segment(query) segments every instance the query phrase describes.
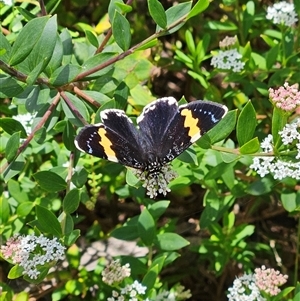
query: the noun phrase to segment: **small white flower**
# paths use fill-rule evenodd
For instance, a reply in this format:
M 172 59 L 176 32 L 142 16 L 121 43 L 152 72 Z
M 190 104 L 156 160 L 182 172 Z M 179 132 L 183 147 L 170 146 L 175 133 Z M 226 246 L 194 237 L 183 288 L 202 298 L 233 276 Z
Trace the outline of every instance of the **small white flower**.
M 297 13 L 296 15 L 294 4 L 283 1 L 276 3 L 272 6 L 267 7 L 267 14 L 266 18 L 273 21 L 274 24 L 283 24 L 287 26 L 291 26 L 297 22 L 298 20 Z
M 243 70 L 245 63 L 241 61 L 242 55 L 236 50 L 238 49 L 229 49 L 231 50 L 226 50 L 224 51 L 220 50 L 217 55 L 213 56 L 211 61 L 211 65 L 218 69 L 231 70 L 231 69 L 235 72 L 239 72 Z
M 228 297 L 228 301 L 265 301 L 266 299 L 262 297 L 258 288 L 255 283 L 255 277 L 253 274 L 249 275 L 244 274 L 244 275 L 234 280 L 233 285 L 233 286 L 228 289 L 229 293 L 227 296 Z
M 266 175 L 271 173 L 274 179 L 282 180 L 287 177 L 293 178 L 300 181 L 300 162 L 294 162 L 300 159 L 300 134 L 298 130 L 300 126 L 300 119 L 297 119 L 296 121 L 290 124 L 286 124 L 282 131 L 278 132 L 281 138 L 284 145 L 289 145 L 292 149 L 296 148 L 297 153 L 294 161 L 284 161 L 281 159 L 274 156 L 256 157 L 253 160 L 253 162 L 250 167 L 254 170 L 262 177 Z M 269 134 L 264 140 L 261 144 L 261 147 L 265 153 L 273 153 L 273 136 Z

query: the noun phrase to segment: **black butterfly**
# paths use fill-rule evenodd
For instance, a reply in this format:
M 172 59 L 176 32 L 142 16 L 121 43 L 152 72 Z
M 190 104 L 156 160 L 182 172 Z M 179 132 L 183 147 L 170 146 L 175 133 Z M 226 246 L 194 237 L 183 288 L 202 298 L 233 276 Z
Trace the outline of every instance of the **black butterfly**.
M 129 119 L 123 110 L 111 109 L 104 110 L 100 114 L 103 123 L 85 126 L 76 137 L 75 144 L 78 149 L 94 156 L 106 159 L 110 161 L 117 162 L 137 170 L 137 174 L 145 181 L 144 186 L 147 187 L 148 193 L 152 197 L 157 195 L 157 191 L 164 194 L 168 191 L 167 185 L 170 179 L 174 178 L 174 174 L 168 174 L 168 169 L 167 164 L 179 155 L 204 134 L 212 128 L 224 117 L 228 110 L 226 106 L 207 101 L 195 101 L 184 105 L 178 106 L 177 101 L 172 97 L 165 97 L 156 100 L 145 106 L 142 113 L 137 119 L 138 130 L 133 124 L 130 118 Z

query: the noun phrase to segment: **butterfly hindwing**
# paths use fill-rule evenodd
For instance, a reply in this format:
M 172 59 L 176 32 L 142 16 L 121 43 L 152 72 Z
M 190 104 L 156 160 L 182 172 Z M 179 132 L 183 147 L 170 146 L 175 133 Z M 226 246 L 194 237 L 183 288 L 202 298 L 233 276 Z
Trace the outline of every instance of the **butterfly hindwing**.
M 94 125 L 88 125 L 82 129 L 76 138 L 75 143 L 77 147 L 83 151 L 92 155 L 125 165 L 131 167 L 139 169 L 143 169 L 145 163 L 143 157 L 143 151 L 139 143 L 139 135 L 137 130 L 130 119 L 126 115 L 124 111 L 113 109 L 109 109 L 101 112 L 102 123 Z

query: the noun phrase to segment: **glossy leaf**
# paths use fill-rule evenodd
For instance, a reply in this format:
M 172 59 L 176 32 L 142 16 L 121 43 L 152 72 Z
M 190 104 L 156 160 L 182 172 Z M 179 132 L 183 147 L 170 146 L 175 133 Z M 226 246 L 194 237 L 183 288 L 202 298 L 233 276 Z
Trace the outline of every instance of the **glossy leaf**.
M 242 146 L 253 138 L 253 137 L 257 123 L 256 116 L 256 112 L 250 100 L 244 107 L 241 112 L 238 118 L 236 132 L 237 130 L 237 137 L 239 145 Z
M 33 49 L 35 44 L 39 41 L 47 22 L 49 19 L 48 15 L 44 17 L 37 18 L 28 22 L 21 31 L 12 47 L 10 55 L 9 64 L 13 66 L 19 63 L 25 59 Z
M 72 190 L 68 192 L 63 201 L 63 210 L 66 214 L 70 214 L 77 210 L 80 202 L 80 194 L 78 189 L 72 189 Z
M 198 15 L 205 10 L 206 10 L 209 5 L 209 1 L 207 0 L 198 0 L 189 13 L 187 17 L 187 20 L 197 15 Z
M 117 11 L 115 11 L 115 14 L 113 19 L 112 28 L 113 35 L 117 44 L 120 46 L 123 51 L 129 50 L 131 39 L 130 24 L 126 18 L 120 13 Z
M 145 208 L 140 215 L 138 219 L 138 227 L 139 235 L 141 239 L 146 246 L 151 246 L 153 242 L 155 235 L 155 223 L 153 218 L 147 209 Z
M 0 94 L 0 98 L 9 98 L 14 97 L 21 93 L 24 89 L 24 87 L 23 89 L 24 84 L 19 82 L 13 78 L 4 76 L 0 74 L 0 88 L 1 86 Z
M 169 251 L 173 251 L 178 250 L 190 244 L 189 242 L 179 235 L 175 233 L 163 233 L 157 235 L 157 239 L 155 243 L 156 246 L 162 250 Z
M 87 39 L 93 46 L 97 48 L 99 47 L 99 43 L 96 36 L 93 31 L 87 30 L 85 30 L 86 37 Z
M 22 124 L 18 121 L 12 118 L 7 118 L 3 117 L 5 118 L 0 118 L 0 127 L 6 132 L 11 135 L 17 132 L 20 132 L 20 137 L 22 138 L 26 138 L 27 136 L 26 132 Z
M 275 106 L 274 106 L 272 118 L 272 128 L 273 142 L 275 146 L 275 148 L 278 148 L 281 144 L 281 137 L 279 134 L 279 132 L 283 130 L 284 127 L 288 122 L 289 113 L 287 113 L 280 109 Z
M 157 0 L 148 0 L 148 6 L 149 12 L 151 16 L 157 25 L 161 27 L 161 28 L 165 28 L 167 25 L 167 19 L 165 11 L 163 5 Z
M 257 136 L 244 144 L 240 149 L 240 153 L 243 154 L 252 154 L 256 152 L 260 149 L 260 143 Z
M 7 143 L 5 151 L 5 155 L 8 162 L 11 162 L 16 157 L 19 146 L 20 138 L 20 132 L 16 132 L 10 137 Z
M 173 6 L 166 10 L 167 24 L 167 28 L 171 28 L 164 32 L 164 29 L 159 26 L 157 26 L 156 31 L 157 32 L 161 31 L 166 34 L 170 34 L 177 31 L 177 30 L 183 26 L 185 21 L 186 21 L 185 16 L 187 16 L 190 11 L 192 5 L 192 1 L 187 1 L 189 2 L 180 3 Z M 175 23 L 179 23 L 176 26 Z
M 62 235 L 62 231 L 61 226 L 56 216 L 50 211 L 44 207 L 37 204 L 36 208 L 36 212 L 38 224 L 38 228 L 43 232 L 51 234 L 57 237 L 59 237 Z
M 57 174 L 50 171 L 42 171 L 35 173 L 33 176 L 39 185 L 45 190 L 51 192 L 56 192 L 60 191 L 65 190 L 67 185 L 66 184 L 65 180 L 64 180 L 59 176 Z
M 82 71 L 82 67 L 78 65 L 74 65 L 68 64 L 70 65 L 65 65 L 60 67 L 53 72 L 50 79 L 49 78 L 49 82 L 55 86 L 60 86 L 65 85 L 69 83 L 75 79 L 77 75 L 79 75 Z

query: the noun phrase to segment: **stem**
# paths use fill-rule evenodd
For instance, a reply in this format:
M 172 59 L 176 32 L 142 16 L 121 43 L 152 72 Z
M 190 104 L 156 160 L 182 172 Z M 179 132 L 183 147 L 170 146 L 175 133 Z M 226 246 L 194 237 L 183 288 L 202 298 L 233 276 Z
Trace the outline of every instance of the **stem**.
M 74 81 L 78 81 L 83 79 L 85 77 L 105 68 L 105 67 L 109 66 L 133 53 L 139 48 L 154 40 L 163 35 L 169 33 L 167 32 L 186 20 L 187 14 L 172 24 L 166 29 L 160 31 L 154 34 L 147 38 L 143 41 L 137 44 L 131 48 L 127 50 L 113 58 L 97 66 L 78 75 L 74 80 Z
M 43 0 L 39 0 L 39 2 L 41 10 L 42 15 L 45 16 L 47 15 L 46 6 L 45 8 L 44 1 Z
M 79 96 L 86 100 L 87 101 L 91 104 L 98 108 L 100 107 L 100 104 L 97 102 L 91 97 L 87 95 L 81 90 L 77 87 L 75 85 L 74 90 L 74 92 Z
M 19 148 L 15 157 L 16 159 L 20 154 L 20 153 L 24 151 L 27 147 L 33 138 L 35 133 L 41 128 L 42 128 L 54 110 L 58 103 L 60 98 L 60 94 L 58 92 L 53 101 L 46 112 L 31 133 Z M 8 166 L 8 165 L 13 162 L 6 162 L 0 169 L 0 173 L 3 173 L 4 171 Z
M 84 125 L 88 125 L 88 123 L 81 114 L 71 101 L 67 96 L 64 91 L 61 90 L 60 93 L 61 96 L 64 100 L 70 109 L 75 115 L 83 124 Z

